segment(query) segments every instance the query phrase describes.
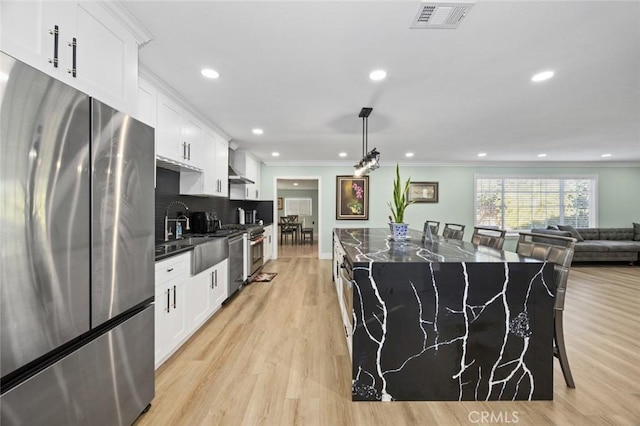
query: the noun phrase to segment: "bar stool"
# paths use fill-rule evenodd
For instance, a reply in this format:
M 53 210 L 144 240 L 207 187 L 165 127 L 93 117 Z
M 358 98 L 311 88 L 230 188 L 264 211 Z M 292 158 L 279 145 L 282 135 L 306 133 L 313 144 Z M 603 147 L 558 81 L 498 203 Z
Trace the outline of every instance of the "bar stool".
M 500 250 L 503 248 L 506 231 L 501 229 L 489 227 L 476 226 L 474 228 L 474 232 L 472 236 L 471 241 L 473 244 L 486 246 Z
M 430 227 L 432 236 L 437 236 L 438 234 L 440 222 L 439 221 L 435 221 L 427 220 L 424 224 L 423 230 L 423 234 L 426 234 L 428 225 Z
M 575 384 L 570 370 L 563 333 L 563 315 L 568 277 L 577 239 L 553 235 L 521 232 L 517 245 L 516 251 L 519 255 L 549 262 L 554 264 L 554 274 L 556 289 L 554 308 L 554 356 L 559 359 L 565 381 L 568 387 L 575 388 Z
M 462 240 L 464 235 L 465 225 L 450 223 L 445 223 L 445 225 L 442 236 L 445 238 L 449 239 Z

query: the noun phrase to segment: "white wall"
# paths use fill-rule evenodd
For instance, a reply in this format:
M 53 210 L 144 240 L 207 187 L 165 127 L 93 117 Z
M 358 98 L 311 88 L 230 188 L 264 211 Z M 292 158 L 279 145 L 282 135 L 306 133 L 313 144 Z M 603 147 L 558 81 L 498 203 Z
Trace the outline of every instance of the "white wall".
M 425 219 L 466 224 L 465 240 L 469 240 L 474 222 L 474 174 L 542 175 L 596 175 L 598 179 L 598 227 L 631 227 L 633 222 L 640 223 L 640 166 L 632 167 L 489 167 L 467 166 L 401 166 L 400 170 L 402 181 L 410 177 L 414 181 L 439 181 L 439 202 L 410 205 L 405 214 L 405 220 L 412 228 L 421 230 Z M 331 232 L 334 227 L 387 227 L 389 212 L 387 204 L 391 199 L 393 181 L 395 174 L 395 163 L 380 168 L 370 174 L 370 213 L 368 221 L 335 221 L 336 192 L 336 175 L 352 175 L 353 167 L 323 166 L 298 166 L 293 167 L 262 166 L 262 199 L 274 199 L 274 182 L 277 177 L 300 177 L 311 176 L 319 178 L 321 182 L 319 196 L 322 200 L 319 221 L 322 234 L 320 251 L 330 258 Z M 510 244 L 506 244 L 505 249 L 513 249 Z

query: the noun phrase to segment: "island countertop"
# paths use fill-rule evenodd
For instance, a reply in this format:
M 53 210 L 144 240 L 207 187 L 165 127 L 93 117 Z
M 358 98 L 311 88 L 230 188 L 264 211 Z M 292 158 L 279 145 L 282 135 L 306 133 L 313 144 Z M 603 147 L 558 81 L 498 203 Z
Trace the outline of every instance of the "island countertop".
M 356 263 L 373 261 L 378 262 L 496 262 L 537 262 L 539 261 L 524 258 L 512 252 L 500 251 L 487 247 L 475 245 L 469 242 L 458 240 L 445 239 L 438 237 L 431 241 L 422 241 L 422 232 L 409 229 L 408 234 L 409 238 L 405 241 L 393 241 L 390 237 L 390 232 L 388 228 L 335 228 L 334 232 L 341 243 L 347 255 L 352 262 Z
M 348 343 L 352 348 L 352 399 L 360 401 L 426 400 L 434 401 L 491 400 L 553 400 L 553 309 L 555 294 L 552 265 L 507 252 L 456 240 L 439 238 L 432 242 L 422 242 L 422 232 L 409 230 L 409 241 L 390 241 L 388 228 L 334 228 L 334 276 Z

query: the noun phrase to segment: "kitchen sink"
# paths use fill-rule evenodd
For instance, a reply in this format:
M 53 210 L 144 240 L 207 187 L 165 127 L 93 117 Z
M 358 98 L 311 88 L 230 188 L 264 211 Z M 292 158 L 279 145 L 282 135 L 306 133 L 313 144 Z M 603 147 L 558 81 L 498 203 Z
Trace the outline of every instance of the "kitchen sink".
M 156 256 L 175 254 L 192 250 L 191 275 L 195 275 L 217 264 L 227 258 L 229 254 L 228 242 L 228 238 L 213 238 L 205 236 L 192 237 L 171 241 L 160 244 L 155 247 L 155 252 Z

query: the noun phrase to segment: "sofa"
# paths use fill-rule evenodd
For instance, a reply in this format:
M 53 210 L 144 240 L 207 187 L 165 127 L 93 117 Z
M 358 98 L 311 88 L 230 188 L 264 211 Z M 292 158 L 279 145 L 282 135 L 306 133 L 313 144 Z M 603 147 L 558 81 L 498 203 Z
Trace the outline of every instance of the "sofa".
M 633 228 L 579 228 L 575 229 L 569 226 L 558 226 L 562 229 L 532 229 L 532 233 L 548 234 L 569 237 L 573 237 L 578 240 L 575 247 L 573 262 L 609 261 L 630 262 L 638 262 L 640 259 L 640 225 L 634 224 Z

